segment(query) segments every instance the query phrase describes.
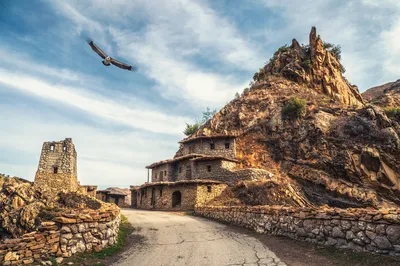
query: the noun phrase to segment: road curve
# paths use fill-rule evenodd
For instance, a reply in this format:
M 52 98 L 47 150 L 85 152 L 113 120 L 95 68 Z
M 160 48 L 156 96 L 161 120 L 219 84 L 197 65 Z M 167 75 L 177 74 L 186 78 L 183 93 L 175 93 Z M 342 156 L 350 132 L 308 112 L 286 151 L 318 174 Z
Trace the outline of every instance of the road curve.
M 195 266 L 208 265 L 222 266 L 229 265 L 256 265 L 281 266 L 286 265 L 271 251 L 263 244 L 255 238 L 235 231 L 222 224 L 201 218 L 175 213 L 166 212 L 144 211 L 128 209 L 124 209 L 122 212 L 136 229 L 136 233 L 141 235 L 144 240 L 139 243 L 135 243 L 126 251 L 121 256 L 112 266 L 129 266 L 133 265 L 152 266 L 160 266 L 191 265 Z

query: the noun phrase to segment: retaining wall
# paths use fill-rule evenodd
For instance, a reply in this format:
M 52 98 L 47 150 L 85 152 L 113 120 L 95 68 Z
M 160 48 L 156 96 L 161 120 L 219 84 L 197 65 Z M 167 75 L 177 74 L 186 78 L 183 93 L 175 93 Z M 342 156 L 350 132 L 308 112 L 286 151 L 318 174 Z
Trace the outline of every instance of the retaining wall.
M 95 250 L 99 251 L 106 246 L 116 244 L 118 235 L 120 222 L 119 209 L 114 208 L 106 210 L 98 211 L 79 210 L 76 212 L 65 213 L 61 216 L 54 218 L 52 222 L 44 222 L 39 226 L 37 231 L 28 233 L 19 238 L 5 240 L 0 243 L 0 265 L 22 265 L 45 261 L 49 258 L 63 257 L 64 258 L 69 257 L 76 253 Z
M 326 208 L 322 209 L 296 208 L 277 206 L 259 206 L 257 207 L 197 207 L 195 210 L 196 215 L 241 226 L 262 233 L 287 236 L 296 239 L 341 248 L 348 248 L 360 251 L 364 251 L 382 253 L 396 255 L 400 255 L 400 209 L 383 210 L 365 209 L 346 209 Z

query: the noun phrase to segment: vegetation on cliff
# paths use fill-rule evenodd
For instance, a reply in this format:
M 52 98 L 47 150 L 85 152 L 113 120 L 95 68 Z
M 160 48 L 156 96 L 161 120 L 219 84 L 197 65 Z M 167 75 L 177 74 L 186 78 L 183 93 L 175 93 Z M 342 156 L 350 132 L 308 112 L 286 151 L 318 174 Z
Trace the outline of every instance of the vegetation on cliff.
M 294 38 L 291 45 L 282 46 L 274 55 L 269 62 L 254 75 L 254 82 L 248 92 L 234 99 L 197 130 L 189 138 L 205 135 L 233 134 L 237 136 L 236 141 L 237 156 L 241 163 L 239 168 L 263 168 L 275 174 L 277 183 L 283 191 L 287 191 L 287 197 L 296 198 L 296 204 L 303 206 L 314 206 L 327 205 L 337 207 L 386 207 L 400 205 L 400 138 L 400 125 L 389 112 L 389 117 L 380 107 L 366 103 L 356 86 L 350 84 L 342 74 L 342 67 L 340 63 L 340 47 L 325 44 L 312 28 L 308 46 L 301 46 Z M 295 119 L 286 119 L 287 114 L 294 114 Z M 267 198 L 273 196 L 272 192 L 264 191 Z M 393 94 L 396 89 L 392 88 L 389 92 Z

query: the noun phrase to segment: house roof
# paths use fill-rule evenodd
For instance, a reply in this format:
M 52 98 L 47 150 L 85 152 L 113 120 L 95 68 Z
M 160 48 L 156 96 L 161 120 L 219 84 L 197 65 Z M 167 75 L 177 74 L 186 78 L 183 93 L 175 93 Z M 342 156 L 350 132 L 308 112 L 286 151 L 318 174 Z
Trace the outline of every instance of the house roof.
M 191 159 L 193 161 L 205 161 L 222 160 L 229 161 L 237 163 L 239 163 L 239 161 L 235 159 L 221 156 L 202 156 L 204 157 L 200 157 Z
M 223 160 L 235 162 L 239 162 L 238 161 L 234 159 L 221 156 L 212 156 L 201 154 L 187 154 L 189 155 L 179 156 L 181 157 L 176 157 L 172 159 L 165 160 L 154 163 L 148 166 L 145 168 L 152 169 L 158 166 L 175 162 L 183 160 L 189 159 L 193 161 L 204 161 L 219 160 Z
M 182 185 L 191 184 L 225 184 L 225 182 L 218 181 L 214 180 L 205 180 L 198 179 L 194 180 L 184 180 L 172 182 L 165 181 L 163 182 L 147 182 L 138 188 L 143 188 L 147 187 L 163 185 L 170 186 Z
M 180 141 L 178 142 L 182 144 L 184 143 L 187 143 L 195 141 L 201 139 L 206 139 L 223 138 L 233 138 L 237 136 L 233 134 L 215 134 L 217 135 L 207 136 L 199 136 L 193 137 L 191 136 Z
M 174 159 L 169 159 L 157 162 L 152 164 L 148 166 L 146 166 L 146 168 L 151 169 L 161 165 L 175 162 L 183 160 L 197 157 L 201 157 L 205 155 L 199 154 L 188 154 L 183 156 L 172 158 Z
M 126 196 L 129 194 L 128 189 L 124 189 L 113 187 L 111 187 L 104 190 L 100 190 L 96 192 L 99 193 L 105 193 L 109 195 L 113 195 Z

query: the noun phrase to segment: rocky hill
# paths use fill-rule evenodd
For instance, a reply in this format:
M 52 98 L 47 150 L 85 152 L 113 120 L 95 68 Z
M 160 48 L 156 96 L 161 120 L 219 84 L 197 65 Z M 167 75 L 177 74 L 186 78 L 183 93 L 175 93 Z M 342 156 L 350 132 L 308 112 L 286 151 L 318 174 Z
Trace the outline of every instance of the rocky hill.
M 237 135 L 237 155 L 240 162 L 240 168 L 263 168 L 274 173 L 275 177 L 274 186 L 265 186 L 265 197 L 275 197 L 264 201 L 278 203 L 275 192 L 279 191 L 292 201 L 285 200 L 280 203 L 304 206 L 315 206 L 326 205 L 338 207 L 376 207 L 395 206 L 400 204 L 400 184 L 399 180 L 400 166 L 400 143 L 399 139 L 400 129 L 398 122 L 388 118 L 383 110 L 364 101 L 356 86 L 349 83 L 342 75 L 342 65 L 336 56 L 329 50 L 313 28 L 309 36 L 310 44 L 301 46 L 294 38 L 290 46 L 283 46 L 274 55 L 269 62 L 254 75 L 254 84 L 238 98 L 231 101 L 189 138 L 206 135 L 232 134 Z M 240 188 L 240 193 L 244 194 L 244 189 Z
M 400 79 L 394 82 L 387 83 L 383 85 L 371 88 L 364 92 L 362 95 L 367 101 L 378 106 L 386 108 L 400 107 Z
M 35 231 L 42 222 L 46 221 L 50 221 L 59 214 L 67 212 L 74 209 L 82 211 L 86 209 L 99 210 L 109 205 L 86 195 L 78 194 L 73 192 L 61 191 L 55 196 L 53 192 L 35 187 L 32 182 L 16 177 L 11 178 L 0 174 L 0 240 L 7 238 L 15 238 L 32 231 Z

